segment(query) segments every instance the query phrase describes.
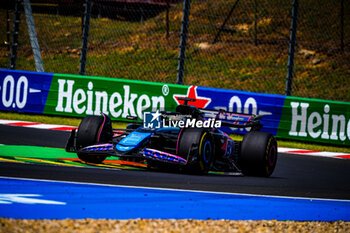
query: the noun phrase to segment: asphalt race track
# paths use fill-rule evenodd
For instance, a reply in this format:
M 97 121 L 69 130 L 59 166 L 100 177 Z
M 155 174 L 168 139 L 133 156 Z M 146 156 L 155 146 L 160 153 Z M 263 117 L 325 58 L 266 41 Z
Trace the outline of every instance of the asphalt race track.
M 311 157 L 300 155 L 290 155 L 280 153 L 275 171 L 270 178 L 261 178 L 211 174 L 204 176 L 170 173 L 152 171 L 120 169 L 112 168 L 90 167 L 61 166 L 49 164 L 0 162 L 0 176 L 5 177 L 15 177 L 67 181 L 133 186 L 179 189 L 234 193 L 256 194 L 297 197 L 320 198 L 350 200 L 350 160 L 346 159 L 339 159 L 315 157 Z M 27 145 L 45 147 L 64 148 L 69 132 L 62 131 L 35 129 L 12 126 L 8 126 L 0 125 L 0 144 L 9 145 Z

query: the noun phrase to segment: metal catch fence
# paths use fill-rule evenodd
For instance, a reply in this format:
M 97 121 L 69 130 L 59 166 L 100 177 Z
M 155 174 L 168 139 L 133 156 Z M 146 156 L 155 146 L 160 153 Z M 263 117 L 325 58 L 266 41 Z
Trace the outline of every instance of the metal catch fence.
M 27 29 L 35 28 L 43 66 L 45 72 L 79 74 L 117 78 L 133 79 L 215 87 L 266 93 L 286 94 L 287 77 L 291 79 L 291 95 L 334 100 L 350 101 L 350 44 L 350 2 L 343 0 L 282 0 L 232 0 L 228 1 L 192 0 L 110 0 L 31 0 L 32 17 L 34 24 L 28 23 L 24 8 L 26 0 L 6 1 L 0 8 L 0 38 L 2 42 L 0 48 L 0 68 L 28 70 L 38 70 L 34 55 L 32 32 Z M 295 46 L 292 46 L 291 33 L 294 29 L 296 34 Z M 296 53 L 291 57 L 291 47 Z M 292 24 L 292 12 L 296 22 Z M 188 12 L 188 19 L 183 16 Z

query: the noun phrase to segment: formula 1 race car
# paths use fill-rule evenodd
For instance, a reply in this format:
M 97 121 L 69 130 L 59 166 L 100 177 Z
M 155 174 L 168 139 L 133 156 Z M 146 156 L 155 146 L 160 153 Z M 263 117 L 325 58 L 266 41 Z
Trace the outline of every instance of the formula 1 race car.
M 237 172 L 247 175 L 268 177 L 273 173 L 277 159 L 277 143 L 275 138 L 272 134 L 260 131 L 262 125 L 260 121 L 262 116 L 235 113 L 219 110 L 211 110 L 201 109 L 187 104 L 195 99 L 183 98 L 184 104 L 178 105 L 175 112 L 158 112 L 153 114 L 153 118 L 160 117 L 162 125 L 158 127 L 150 127 L 140 122 L 129 124 L 126 129 L 112 129 L 111 120 L 107 115 L 97 116 L 87 116 L 81 122 L 77 131 L 73 129 L 66 146 L 66 152 L 75 152 L 82 161 L 89 163 L 102 163 L 109 156 L 115 156 L 122 160 L 143 161 L 147 163 L 147 167 L 151 169 L 174 170 L 198 174 L 205 174 L 209 171 Z M 250 128 L 249 132 L 245 134 L 242 141 L 234 141 L 225 133 L 216 126 L 224 127 Z M 131 117 L 130 119 L 137 120 Z

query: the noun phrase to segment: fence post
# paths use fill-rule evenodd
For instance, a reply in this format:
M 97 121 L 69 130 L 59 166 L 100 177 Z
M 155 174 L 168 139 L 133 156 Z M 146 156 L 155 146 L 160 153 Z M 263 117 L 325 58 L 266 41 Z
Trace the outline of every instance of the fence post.
M 89 28 L 90 24 L 91 8 L 91 0 L 87 0 L 85 1 L 84 20 L 82 38 L 82 46 L 80 59 L 80 63 L 79 74 L 81 75 L 85 75 L 86 67 L 87 52 L 88 44 Z
M 12 29 L 12 40 L 11 45 L 10 64 L 10 69 L 16 69 L 16 61 L 17 57 L 18 41 L 19 32 L 20 22 L 20 14 L 21 16 L 20 8 L 21 0 L 16 0 L 15 4 L 14 17 Z
M 183 80 L 185 53 L 187 36 L 188 26 L 189 17 L 190 5 L 190 0 L 184 0 L 183 14 L 182 21 L 181 33 L 180 44 L 180 48 L 178 62 L 178 67 L 177 84 L 183 84 Z
M 236 0 L 236 1 L 231 9 L 229 13 L 225 19 L 219 30 L 216 35 L 214 39 L 213 44 L 215 44 L 218 40 L 221 33 L 224 29 L 226 24 L 230 18 L 239 1 L 240 0 Z
M 292 96 L 292 85 L 293 77 L 294 63 L 295 49 L 296 37 L 297 25 L 298 5 L 298 0 L 293 0 L 292 15 L 291 25 L 290 34 L 289 50 L 288 57 L 287 74 L 287 78 L 285 94 L 288 96 Z
M 24 0 L 24 7 L 29 36 L 32 49 L 35 63 L 35 65 L 37 72 L 44 72 L 43 62 L 41 56 L 40 49 L 37 36 L 31 7 L 30 2 L 30 0 Z
M 6 13 L 6 17 L 7 21 L 6 22 L 6 31 L 7 37 L 6 37 L 7 39 L 5 43 L 7 46 L 9 52 L 10 50 L 10 33 L 11 35 L 10 28 L 10 23 L 11 21 L 9 11 L 11 10 L 7 9 Z
M 340 18 L 340 46 L 341 51 L 344 52 L 344 0 L 341 0 Z

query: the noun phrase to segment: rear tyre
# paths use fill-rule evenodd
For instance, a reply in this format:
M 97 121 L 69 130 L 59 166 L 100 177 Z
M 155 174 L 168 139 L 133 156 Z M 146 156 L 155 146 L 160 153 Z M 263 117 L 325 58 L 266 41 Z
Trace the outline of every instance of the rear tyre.
M 86 116 L 81 122 L 78 129 L 76 143 L 76 147 L 78 151 L 84 147 L 92 145 L 101 142 L 107 142 L 111 139 L 113 134 L 112 131 L 110 119 L 106 116 Z M 105 155 L 96 155 L 80 152 L 76 153 L 80 159 L 86 162 L 91 163 L 100 163 L 104 161 L 107 156 Z
M 194 128 L 190 128 L 183 131 L 180 139 L 178 151 L 178 155 L 185 159 L 189 159 L 188 165 L 186 170 L 191 173 L 202 174 L 207 174 L 211 167 L 213 163 L 215 154 L 215 146 L 213 138 L 209 131 L 205 129 Z M 198 155 L 194 161 L 191 161 L 194 156 Z
M 275 168 L 277 160 L 277 142 L 274 136 L 270 133 L 263 132 L 257 131 L 253 131 L 247 133 L 244 137 L 241 146 L 241 150 L 238 162 L 242 171 L 244 175 L 265 177 L 269 177 L 273 172 Z

